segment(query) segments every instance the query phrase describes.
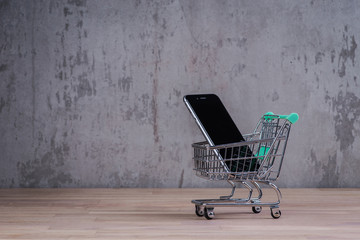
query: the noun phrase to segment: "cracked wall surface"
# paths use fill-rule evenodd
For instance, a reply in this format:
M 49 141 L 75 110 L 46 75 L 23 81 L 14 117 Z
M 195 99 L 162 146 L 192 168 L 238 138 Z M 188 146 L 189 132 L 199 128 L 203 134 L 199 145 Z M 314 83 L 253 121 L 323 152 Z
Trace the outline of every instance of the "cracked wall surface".
M 250 132 L 261 115 L 269 111 L 282 114 L 298 112 L 301 118 L 292 129 L 285 160 L 278 183 L 280 187 L 360 187 L 360 85 L 359 43 L 360 39 L 360 2 L 348 0 L 340 1 L 266 1 L 169 0 L 159 1 L 38 0 L 0 0 L 0 187 L 201 187 L 224 186 L 223 182 L 209 182 L 196 177 L 193 171 L 191 143 L 205 140 L 182 101 L 184 95 L 194 93 L 215 93 L 220 96 L 242 133 Z

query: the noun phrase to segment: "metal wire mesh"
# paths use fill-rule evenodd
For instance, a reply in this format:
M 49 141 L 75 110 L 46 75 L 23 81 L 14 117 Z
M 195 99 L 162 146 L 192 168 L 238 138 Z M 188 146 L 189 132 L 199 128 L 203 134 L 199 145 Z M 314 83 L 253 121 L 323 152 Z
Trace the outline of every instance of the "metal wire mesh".
M 291 125 L 287 120 L 275 118 L 270 119 L 263 116 L 259 121 L 256 127 L 252 133 L 245 135 L 246 141 L 216 146 L 211 146 L 206 142 L 195 143 L 192 145 L 194 150 L 194 169 L 197 176 L 213 180 L 276 180 L 279 176 L 286 148 L 289 133 Z

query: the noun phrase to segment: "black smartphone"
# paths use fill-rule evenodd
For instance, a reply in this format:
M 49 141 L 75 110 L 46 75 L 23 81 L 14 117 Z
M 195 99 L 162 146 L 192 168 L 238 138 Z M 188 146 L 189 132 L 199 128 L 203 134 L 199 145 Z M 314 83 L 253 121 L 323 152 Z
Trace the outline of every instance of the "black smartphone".
M 194 118 L 201 131 L 211 146 L 240 142 L 245 140 L 223 104 L 218 96 L 214 94 L 199 94 L 195 95 L 186 95 L 183 99 L 187 107 Z M 253 171 L 256 167 L 256 159 L 250 159 L 254 156 L 248 146 L 235 147 L 228 151 L 221 149 L 218 154 L 225 160 L 227 159 L 243 157 L 251 157 L 247 160 L 241 160 L 224 161 L 228 170 L 232 172 L 247 171 Z

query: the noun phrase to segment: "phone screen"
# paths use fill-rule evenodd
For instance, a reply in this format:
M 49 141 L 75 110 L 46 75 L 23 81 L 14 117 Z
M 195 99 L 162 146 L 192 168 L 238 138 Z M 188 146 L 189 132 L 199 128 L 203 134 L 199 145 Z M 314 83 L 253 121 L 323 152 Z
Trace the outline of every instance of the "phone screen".
M 196 116 L 194 116 L 203 126 L 214 145 L 217 145 L 244 141 L 244 139 L 225 107 L 221 101 L 216 95 L 212 94 L 206 94 L 202 95 L 188 95 L 184 98 L 188 101 Z
M 193 115 L 206 138 L 209 143 L 214 146 L 224 144 L 240 142 L 245 140 L 218 96 L 214 94 L 201 94 L 199 95 L 186 95 L 184 98 L 185 103 Z M 251 151 L 247 146 L 233 148 L 228 151 L 221 149 L 220 154 L 223 159 L 228 159 L 242 157 L 252 157 L 253 155 Z M 225 161 L 230 171 L 235 172 L 253 170 L 255 166 L 254 162 L 257 159 L 248 159 L 250 160 L 234 161 Z

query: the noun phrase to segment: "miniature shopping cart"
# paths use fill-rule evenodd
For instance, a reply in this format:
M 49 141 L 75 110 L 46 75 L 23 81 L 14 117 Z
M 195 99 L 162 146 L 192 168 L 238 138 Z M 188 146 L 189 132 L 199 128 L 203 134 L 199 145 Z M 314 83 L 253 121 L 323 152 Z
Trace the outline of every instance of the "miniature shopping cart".
M 227 181 L 232 187 L 231 195 L 223 196 L 217 199 L 213 199 L 191 200 L 195 205 L 195 212 L 197 216 L 204 216 L 208 219 L 214 219 L 214 208 L 220 206 L 251 206 L 254 213 L 260 213 L 263 207 L 270 207 L 272 217 L 276 219 L 281 216 L 281 212 L 279 208 L 281 193 L 279 189 L 274 183 L 279 176 L 291 127 L 299 118 L 298 114 L 294 113 L 287 115 L 276 115 L 270 112 L 262 116 L 254 130 L 251 134 L 244 135 L 245 141 L 236 143 L 232 143 L 223 145 L 211 146 L 206 142 L 194 143 L 192 146 L 194 150 L 194 169 L 197 176 L 210 180 L 219 181 Z M 263 193 L 260 185 L 270 186 L 276 193 L 277 201 L 273 202 L 261 202 Z M 247 198 L 233 198 L 236 186 L 235 182 L 239 182 L 250 191 Z M 257 196 L 253 198 L 253 189 L 255 188 L 257 192 Z

